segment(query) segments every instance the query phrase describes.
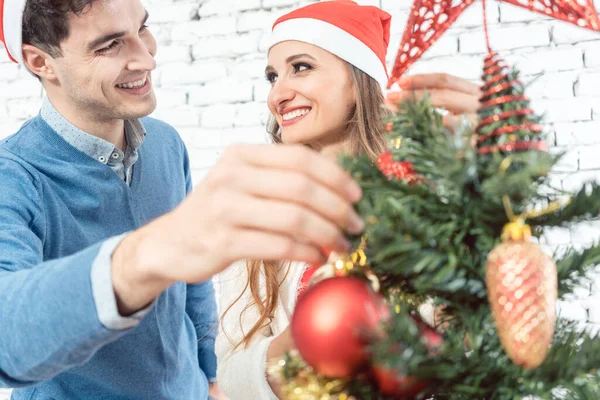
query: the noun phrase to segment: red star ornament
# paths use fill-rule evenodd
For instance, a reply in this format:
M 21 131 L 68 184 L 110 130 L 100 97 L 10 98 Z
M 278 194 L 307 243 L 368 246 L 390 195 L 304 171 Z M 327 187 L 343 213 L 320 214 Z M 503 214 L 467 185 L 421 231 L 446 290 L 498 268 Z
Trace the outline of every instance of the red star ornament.
M 434 44 L 445 31 L 449 28 L 468 6 L 476 0 L 414 0 L 403 36 L 388 83 L 388 89 L 413 63 L 419 59 L 426 50 Z M 592 0 L 498 0 L 508 3 L 564 21 L 574 24 L 580 27 L 600 32 L 600 20 L 595 10 Z

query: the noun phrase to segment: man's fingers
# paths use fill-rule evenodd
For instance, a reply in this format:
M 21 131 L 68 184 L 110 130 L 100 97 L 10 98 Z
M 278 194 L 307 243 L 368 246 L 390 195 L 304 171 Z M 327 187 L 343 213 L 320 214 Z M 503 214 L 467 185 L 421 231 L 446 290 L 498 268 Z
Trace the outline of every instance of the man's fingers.
M 275 146 L 238 145 L 230 147 L 223 158 L 232 162 L 240 162 L 257 167 L 284 170 L 291 170 L 306 175 L 311 179 L 327 186 L 343 198 L 354 203 L 362 198 L 362 191 L 359 185 L 351 179 L 350 175 L 334 162 L 326 158 L 314 151 L 303 146 L 295 146 L 279 145 Z
M 255 259 L 278 260 L 305 262 L 314 265 L 319 265 L 323 264 L 327 261 L 327 257 L 320 251 L 318 247 L 287 236 L 270 232 L 264 232 L 247 229 L 238 229 L 235 233 L 235 241 L 230 245 L 229 252 L 236 259 Z
M 344 236 L 342 231 L 336 224 L 305 207 L 292 203 L 249 196 L 241 196 L 237 201 L 244 204 L 244 207 L 234 208 L 226 217 L 234 228 L 240 228 L 273 233 L 303 240 L 316 247 L 325 247 L 340 252 L 349 251 L 350 244 Z
M 421 90 L 426 89 L 431 90 L 435 89 L 442 90 L 447 90 L 459 92 L 466 94 L 479 96 L 480 92 L 480 86 L 472 82 L 458 77 L 443 73 L 432 73 L 430 74 L 417 74 L 401 78 L 398 82 L 398 84 L 402 89 L 409 90 Z
M 326 186 L 294 171 L 279 170 L 251 167 L 247 167 L 237 175 L 232 183 L 243 192 L 259 198 L 267 198 L 301 205 L 349 232 L 357 234 L 364 230 L 364 224 L 354 209 L 351 203 Z

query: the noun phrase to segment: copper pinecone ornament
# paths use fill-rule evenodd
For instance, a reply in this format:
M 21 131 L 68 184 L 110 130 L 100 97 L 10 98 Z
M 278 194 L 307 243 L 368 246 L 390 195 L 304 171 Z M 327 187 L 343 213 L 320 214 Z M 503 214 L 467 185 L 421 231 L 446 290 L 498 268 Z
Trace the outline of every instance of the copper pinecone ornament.
M 525 241 L 508 240 L 497 245 L 488 256 L 486 267 L 486 281 L 489 299 L 499 338 L 507 354 L 514 363 L 526 369 L 537 368 L 545 359 L 553 338 L 556 319 L 557 281 L 557 270 L 553 261 L 538 245 Z

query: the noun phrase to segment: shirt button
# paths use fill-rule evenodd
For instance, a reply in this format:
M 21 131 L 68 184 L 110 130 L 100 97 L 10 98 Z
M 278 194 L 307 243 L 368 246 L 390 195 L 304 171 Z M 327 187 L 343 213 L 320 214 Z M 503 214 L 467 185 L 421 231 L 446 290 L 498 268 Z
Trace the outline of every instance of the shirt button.
M 101 162 L 104 163 L 106 162 L 106 158 L 103 156 L 101 156 L 97 159 Z
M 115 153 L 112 153 L 112 158 L 116 159 L 119 158 L 119 154 L 117 152 L 113 152 Z

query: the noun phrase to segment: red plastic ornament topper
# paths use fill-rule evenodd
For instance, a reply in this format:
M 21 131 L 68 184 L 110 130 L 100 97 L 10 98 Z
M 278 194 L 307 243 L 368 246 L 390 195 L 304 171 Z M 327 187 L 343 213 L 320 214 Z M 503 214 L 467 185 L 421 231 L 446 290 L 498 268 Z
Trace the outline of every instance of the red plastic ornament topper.
M 433 45 L 446 30 L 450 27 L 466 8 L 476 0 L 414 0 L 403 36 L 388 83 L 388 89 L 416 61 L 420 58 L 425 51 Z M 508 3 L 564 21 L 574 24 L 580 27 L 600 32 L 600 19 L 595 10 L 592 0 L 498 0 Z

